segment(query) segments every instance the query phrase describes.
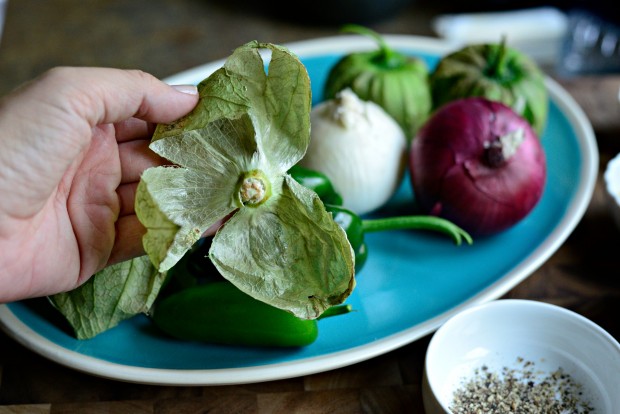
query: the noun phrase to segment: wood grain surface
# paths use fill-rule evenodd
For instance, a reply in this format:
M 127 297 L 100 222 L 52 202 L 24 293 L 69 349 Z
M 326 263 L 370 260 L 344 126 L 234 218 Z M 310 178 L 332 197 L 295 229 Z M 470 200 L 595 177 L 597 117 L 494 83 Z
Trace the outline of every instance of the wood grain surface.
M 61 0 L 45 2 L 30 0 L 9 0 L 5 27 L 0 46 L 0 95 L 5 93 L 49 68 L 58 65 L 79 65 L 139 68 L 162 77 L 226 56 L 237 46 L 253 39 L 281 44 L 287 42 L 337 34 L 337 27 L 303 25 L 248 7 L 247 2 L 184 0 L 137 0 L 130 2 L 107 0 Z M 4 334 L 0 334 L 0 413 L 69 414 L 128 413 L 132 414 L 237 413 L 279 414 L 308 413 L 351 414 L 358 413 L 422 413 L 421 382 L 424 358 L 430 335 L 389 353 L 349 366 L 318 374 L 278 381 L 230 386 L 158 386 L 128 383 L 106 379 L 75 371 L 44 358 L 22 346 Z M 575 230 L 554 255 L 528 278 L 509 292 L 506 297 L 531 299 L 556 304 L 584 315 L 600 325 L 616 338 L 620 338 L 620 231 L 614 224 L 606 207 L 601 173 L 588 211 Z M 610 158 L 620 151 L 620 106 L 617 101 L 619 78 L 613 77 L 559 80 L 587 112 L 595 128 L 600 152 L 601 172 Z M 371 27 L 382 33 L 433 35 L 430 22 L 433 16 L 453 9 L 431 2 L 419 1 L 392 17 L 372 23 Z

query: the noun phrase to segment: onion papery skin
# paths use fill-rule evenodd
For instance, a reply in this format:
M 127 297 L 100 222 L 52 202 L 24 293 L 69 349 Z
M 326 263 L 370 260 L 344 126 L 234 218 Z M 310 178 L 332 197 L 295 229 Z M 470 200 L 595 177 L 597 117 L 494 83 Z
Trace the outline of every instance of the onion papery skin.
M 442 107 L 428 120 L 415 137 L 410 148 L 409 166 L 415 201 L 423 213 L 436 215 L 448 219 L 474 236 L 489 236 L 513 226 L 527 216 L 541 198 L 546 181 L 546 157 L 537 134 L 526 120 L 504 104 L 484 98 L 475 97 L 456 100 Z M 523 128 L 523 139 L 515 153 L 499 166 L 491 167 L 486 160 L 486 145 L 499 137 L 513 132 Z

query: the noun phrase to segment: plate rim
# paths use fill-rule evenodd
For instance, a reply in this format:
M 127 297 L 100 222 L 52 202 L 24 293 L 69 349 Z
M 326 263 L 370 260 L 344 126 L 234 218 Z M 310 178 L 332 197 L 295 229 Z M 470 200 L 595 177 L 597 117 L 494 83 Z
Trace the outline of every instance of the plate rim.
M 549 91 L 549 98 L 558 106 L 577 136 L 582 158 L 582 168 L 573 198 L 562 219 L 540 245 L 510 271 L 469 299 L 436 316 L 409 328 L 367 344 L 344 350 L 302 359 L 265 365 L 237 368 L 199 369 L 175 369 L 140 367 L 110 362 L 65 348 L 44 337 L 17 318 L 6 304 L 0 305 L 0 325 L 5 332 L 23 346 L 51 360 L 76 370 L 96 376 L 133 383 L 157 385 L 201 386 L 212 385 L 229 385 L 278 380 L 324 372 L 361 362 L 392 351 L 417 340 L 433 332 L 450 317 L 469 307 L 498 298 L 528 277 L 554 253 L 573 231 L 583 216 L 592 198 L 598 174 L 599 154 L 596 140 L 592 126 L 582 109 L 567 91 L 557 82 L 546 75 L 545 83 Z M 377 47 L 375 41 L 356 35 L 337 35 L 310 39 L 281 44 L 302 58 L 333 52 L 346 53 Z M 385 34 L 384 38 L 392 47 L 408 49 L 441 55 L 462 46 L 442 39 L 413 35 L 399 35 Z M 186 79 L 202 79 L 223 65 L 226 59 L 219 59 L 178 73 L 163 80 L 170 84 L 188 83 Z

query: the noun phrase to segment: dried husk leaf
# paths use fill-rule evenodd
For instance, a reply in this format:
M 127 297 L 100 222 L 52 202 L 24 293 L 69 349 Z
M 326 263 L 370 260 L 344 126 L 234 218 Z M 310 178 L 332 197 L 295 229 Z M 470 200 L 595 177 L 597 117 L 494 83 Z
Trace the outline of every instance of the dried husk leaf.
M 165 279 L 166 275 L 157 271 L 146 255 L 137 258 L 110 266 L 99 272 L 78 288 L 68 292 L 54 295 L 49 298 L 51 302 L 65 317 L 73 328 L 78 339 L 86 339 L 91 338 L 117 325 L 122 321 L 141 313 L 146 313 L 154 302 Z
M 307 72 L 299 60 L 285 48 L 251 41 L 236 50 L 223 67 L 198 85 L 200 100 L 196 109 L 178 122 L 157 127 L 151 147 L 158 154 L 174 163 L 175 167 L 158 167 L 145 171 L 138 189 L 136 212 L 147 229 L 144 245 L 146 251 L 161 272 L 173 267 L 209 227 L 219 220 L 233 214 L 216 235 L 212 244 L 213 260 L 223 276 L 254 297 L 303 318 L 317 318 L 326 308 L 344 302 L 354 287 L 354 255 L 345 233 L 332 219 L 315 193 L 299 185 L 285 173 L 305 155 L 310 139 L 311 90 Z M 251 171 L 259 171 L 258 176 L 267 181 L 269 199 L 252 206 L 244 205 L 239 193 L 240 179 Z M 271 51 L 271 59 L 266 72 L 260 51 L 263 47 Z
M 313 319 L 319 316 L 325 309 L 343 302 L 355 287 L 353 252 L 344 232 L 326 211 L 318 196 L 295 181 L 289 176 L 285 177 L 280 195 L 270 198 L 265 207 L 260 209 L 247 208 L 241 210 L 232 217 L 215 236 L 210 252 L 211 259 L 221 273 L 243 291 L 260 300 L 290 311 L 300 318 Z

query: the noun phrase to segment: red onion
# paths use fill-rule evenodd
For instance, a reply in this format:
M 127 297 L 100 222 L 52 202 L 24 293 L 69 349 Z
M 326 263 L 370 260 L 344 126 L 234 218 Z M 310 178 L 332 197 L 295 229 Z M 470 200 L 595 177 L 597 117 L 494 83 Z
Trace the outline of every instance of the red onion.
M 504 104 L 478 97 L 456 100 L 438 109 L 420 130 L 411 144 L 409 166 L 416 202 L 425 213 L 442 217 L 461 227 L 473 236 L 490 235 L 509 228 L 524 218 L 534 207 L 541 197 L 546 179 L 546 159 L 540 140 L 528 122 Z

